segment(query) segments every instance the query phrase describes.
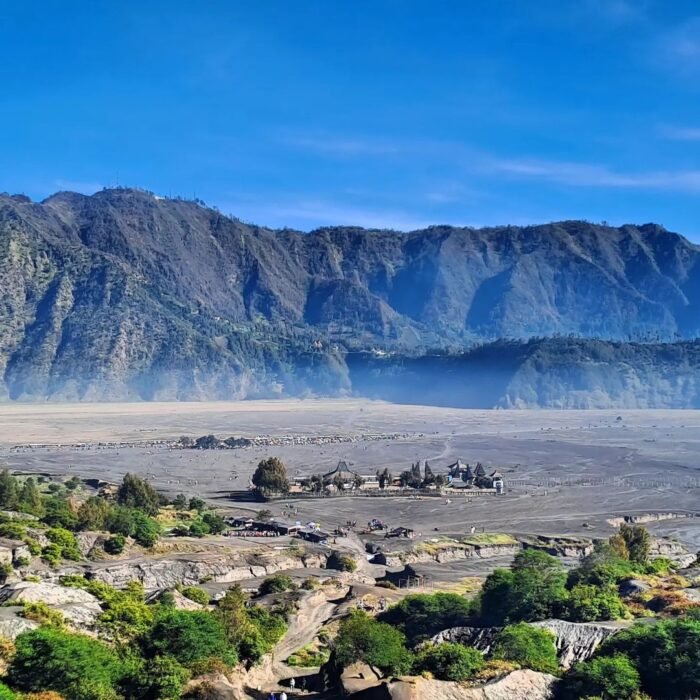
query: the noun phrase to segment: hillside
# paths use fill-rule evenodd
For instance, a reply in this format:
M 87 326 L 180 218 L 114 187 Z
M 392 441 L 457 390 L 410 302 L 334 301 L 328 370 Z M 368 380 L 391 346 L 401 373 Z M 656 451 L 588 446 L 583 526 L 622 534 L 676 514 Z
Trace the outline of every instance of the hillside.
M 328 227 L 307 234 L 289 230 L 276 231 L 245 224 L 195 202 L 159 198 L 141 191 L 120 188 L 87 196 L 63 192 L 37 204 L 21 196 L 0 195 L 0 374 L 0 399 L 240 398 L 311 392 L 335 394 L 363 386 L 356 359 L 349 369 L 345 351 L 363 351 L 378 345 L 414 357 L 433 347 L 457 349 L 500 338 L 525 339 L 535 336 L 573 335 L 617 341 L 690 339 L 700 335 L 700 248 L 656 225 L 609 227 L 574 221 L 528 227 L 460 228 L 441 226 L 407 233 Z M 531 355 L 519 368 L 511 405 L 542 403 L 544 385 L 533 392 L 516 382 L 542 383 L 537 359 Z M 656 359 L 670 361 L 660 348 L 644 361 L 653 375 Z M 557 368 L 558 383 L 549 387 L 555 395 L 567 386 L 566 372 Z M 665 403 L 677 391 L 669 387 L 658 396 Z M 693 394 L 688 387 L 678 389 L 684 396 Z M 560 401 L 553 395 L 543 403 Z

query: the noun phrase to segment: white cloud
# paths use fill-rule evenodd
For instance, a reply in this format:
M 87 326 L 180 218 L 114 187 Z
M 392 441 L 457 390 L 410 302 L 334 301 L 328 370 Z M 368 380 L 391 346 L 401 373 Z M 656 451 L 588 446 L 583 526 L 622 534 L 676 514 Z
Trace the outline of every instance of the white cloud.
M 484 167 L 492 172 L 572 186 L 665 190 L 700 192 L 700 170 L 656 171 L 625 172 L 614 170 L 605 165 L 541 160 L 499 160 L 495 159 L 487 162 Z
M 689 127 L 665 126 L 660 129 L 661 135 L 670 140 L 679 141 L 700 141 L 700 127 Z

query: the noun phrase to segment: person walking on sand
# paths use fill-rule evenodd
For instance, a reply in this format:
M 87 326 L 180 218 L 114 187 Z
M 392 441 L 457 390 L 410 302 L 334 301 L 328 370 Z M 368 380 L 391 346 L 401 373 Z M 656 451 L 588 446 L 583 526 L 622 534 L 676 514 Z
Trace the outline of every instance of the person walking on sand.
M 290 689 L 293 691 L 295 688 L 296 682 L 294 677 L 293 676 L 290 680 Z

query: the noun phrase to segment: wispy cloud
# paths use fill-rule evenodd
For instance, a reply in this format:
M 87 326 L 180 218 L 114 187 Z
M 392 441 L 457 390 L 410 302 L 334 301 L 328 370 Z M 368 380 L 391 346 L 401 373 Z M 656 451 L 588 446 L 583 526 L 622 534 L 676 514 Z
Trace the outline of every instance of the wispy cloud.
M 359 206 L 320 198 L 301 197 L 297 199 L 284 199 L 269 203 L 244 198 L 221 204 L 220 208 L 242 219 L 276 228 L 285 226 L 307 230 L 323 226 L 359 226 L 367 228 L 390 229 L 405 231 L 423 228 L 433 223 L 407 211 Z
M 305 150 L 314 151 L 322 154 L 340 156 L 344 157 L 382 155 L 390 155 L 399 153 L 403 150 L 400 145 L 383 141 L 364 138 L 341 137 L 328 134 L 316 134 L 314 135 L 300 135 L 284 137 L 283 141 L 287 145 Z
M 660 61 L 675 72 L 684 76 L 700 72 L 700 16 L 694 16 L 661 36 L 658 46 L 658 52 Z
M 700 127 L 688 127 L 668 126 L 664 126 L 659 129 L 662 136 L 667 139 L 677 141 L 700 141 Z
M 700 192 L 700 170 L 654 171 L 627 172 L 614 170 L 605 165 L 541 160 L 495 160 L 487 161 L 485 168 L 496 173 L 501 173 L 515 177 L 537 180 L 578 187 L 597 187 L 686 191 L 687 192 Z

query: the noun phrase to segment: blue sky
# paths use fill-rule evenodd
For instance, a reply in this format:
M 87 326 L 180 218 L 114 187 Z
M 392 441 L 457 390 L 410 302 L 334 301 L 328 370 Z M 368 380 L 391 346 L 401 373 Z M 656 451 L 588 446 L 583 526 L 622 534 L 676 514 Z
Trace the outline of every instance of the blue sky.
M 461 225 L 526 224 L 576 217 L 615 223 L 656 221 L 700 241 L 700 5 L 694 0 L 345 0 L 298 0 L 177 2 L 81 2 L 41 0 L 31 3 L 3 2 L 0 23 L 0 190 L 25 193 L 39 199 L 61 188 L 88 192 L 115 184 L 140 186 L 165 195 L 195 196 L 243 219 L 277 227 L 286 225 L 307 230 L 330 223 L 409 229 L 440 222 Z

